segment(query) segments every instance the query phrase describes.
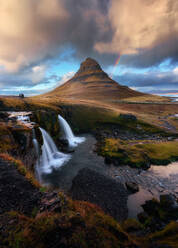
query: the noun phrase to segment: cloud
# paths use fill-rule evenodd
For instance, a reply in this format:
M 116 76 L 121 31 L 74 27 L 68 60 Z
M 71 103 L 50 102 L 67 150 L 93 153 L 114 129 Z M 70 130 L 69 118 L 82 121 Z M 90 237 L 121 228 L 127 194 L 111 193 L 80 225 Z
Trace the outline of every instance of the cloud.
M 70 71 L 72 72 L 69 72 L 63 75 L 62 77 L 58 82 L 58 86 L 62 85 L 63 84 L 69 80 L 74 76 L 75 72 L 74 71 Z
M 128 86 L 136 90 L 137 90 L 150 93 L 154 92 L 177 91 L 178 87 L 178 66 L 170 71 L 166 71 L 162 72 L 158 71 L 150 71 L 142 73 L 138 73 L 133 71 L 132 72 L 130 71 L 126 72 L 121 75 L 114 76 L 114 80 L 115 80 L 121 84 L 127 85 Z
M 171 57 L 173 61 L 178 59 L 178 2 L 174 0 L 159 0 L 155 1 L 151 0 L 79 0 L 75 1 L 71 0 L 21 0 L 1 0 L 0 11 L 0 65 L 3 65 L 6 71 L 16 73 L 20 70 L 56 57 L 68 45 L 72 46 L 76 52 L 75 56 L 82 60 L 88 56 L 96 58 L 104 65 L 115 62 L 114 61 L 119 54 L 123 55 L 121 59 L 121 64 L 125 64 L 131 66 L 145 67 L 159 63 L 166 58 Z
M 131 73 L 120 75 L 119 79 L 125 84 L 135 87 L 151 87 L 151 85 L 174 85 L 177 81 L 177 70 L 175 66 L 178 61 L 178 1 L 173 0 L 89 0 L 11 0 L 1 0 L 0 9 L 0 87 L 27 87 L 38 91 L 40 86 L 49 88 L 57 83 L 66 81 L 73 74 L 70 72 L 62 78 L 57 75 L 57 71 L 50 73 L 50 66 L 60 59 L 59 64 L 67 60 L 74 62 L 85 59 L 87 56 L 95 58 L 105 68 L 112 65 L 120 53 L 122 55 L 119 63 L 126 68 L 143 67 L 150 67 L 161 63 L 168 58 L 176 70 L 166 74 L 151 72 L 151 75 L 137 75 L 134 71 Z M 71 48 L 74 52 L 62 61 L 61 54 L 65 51 L 69 51 Z M 69 71 L 74 70 L 69 67 Z
M 123 64 L 139 66 L 149 66 L 160 62 L 164 59 L 170 57 L 177 60 L 178 56 L 178 6 L 178 1 L 172 0 L 122 0 L 112 0 L 109 12 L 109 17 L 114 33 L 111 43 L 103 41 L 95 43 L 95 49 L 101 53 L 109 53 L 125 55 L 122 59 Z
M 53 58 L 68 44 L 70 44 L 76 48 L 78 56 L 82 56 L 93 49 L 95 40 L 100 39 L 109 32 L 109 27 L 104 12 L 107 1 L 103 1 L 103 5 L 97 0 L 86 1 L 80 0 L 74 2 L 73 0 L 37 0 L 1 0 L 0 11 L 0 65 L 3 65 L 6 70 L 10 72 L 17 72 L 22 69 L 47 58 Z
M 36 66 L 32 67 L 32 73 L 28 75 L 29 77 L 30 80 L 31 78 L 32 83 L 37 83 L 42 81 L 45 77 L 46 70 L 46 66 L 44 65 L 39 65 L 41 66 Z
M 19 68 L 30 65 L 32 62 L 37 61 L 44 58 L 47 54 L 54 55 L 54 48 L 59 41 L 60 43 L 60 38 L 63 27 L 63 25 L 69 17 L 67 12 L 64 7 L 63 1 L 53 0 L 54 1 L 44 0 L 21 0 L 2 0 L 0 7 L 0 64 L 4 66 L 7 70 L 11 72 L 15 72 L 19 70 Z

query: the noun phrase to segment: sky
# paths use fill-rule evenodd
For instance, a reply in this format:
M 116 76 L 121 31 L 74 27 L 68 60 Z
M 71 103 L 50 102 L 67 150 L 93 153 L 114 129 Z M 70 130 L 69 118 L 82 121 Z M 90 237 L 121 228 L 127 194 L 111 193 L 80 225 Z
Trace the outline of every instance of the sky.
M 62 84 L 72 77 L 79 68 L 81 62 L 88 57 L 96 59 L 104 70 L 115 80 L 121 84 L 126 85 L 136 90 L 149 93 L 164 95 L 178 96 L 178 0 L 172 0 L 71 0 L 0 0 L 0 95 L 17 95 L 23 92 L 26 96 L 40 94 L 49 91 Z

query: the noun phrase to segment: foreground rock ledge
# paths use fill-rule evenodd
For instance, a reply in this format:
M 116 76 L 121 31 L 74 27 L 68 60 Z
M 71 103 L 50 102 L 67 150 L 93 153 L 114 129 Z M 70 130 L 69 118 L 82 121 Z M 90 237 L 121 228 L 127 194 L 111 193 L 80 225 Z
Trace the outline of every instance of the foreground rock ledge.
M 122 221 L 126 219 L 128 215 L 127 203 L 128 191 L 124 188 L 123 184 L 117 182 L 88 168 L 83 168 L 85 169 L 80 170 L 77 176 L 73 180 L 71 189 L 70 193 L 73 199 L 77 200 L 81 200 L 88 201 L 97 205 L 101 207 L 104 211 L 112 216 L 119 221 Z

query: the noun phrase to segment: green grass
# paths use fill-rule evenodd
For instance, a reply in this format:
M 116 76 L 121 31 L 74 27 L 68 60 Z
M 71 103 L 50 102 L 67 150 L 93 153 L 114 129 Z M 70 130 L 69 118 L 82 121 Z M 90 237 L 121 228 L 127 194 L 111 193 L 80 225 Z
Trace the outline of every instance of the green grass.
M 178 160 L 178 141 L 162 142 L 153 143 L 153 141 L 147 141 L 139 140 L 141 141 L 136 140 L 132 141 L 124 141 L 119 139 L 115 139 L 109 138 L 111 139 L 105 139 L 103 146 L 101 146 L 100 150 L 100 154 L 104 156 L 105 157 L 119 161 L 120 165 L 129 165 L 135 167 L 140 167 L 145 166 L 147 162 L 158 165 L 164 164 L 163 165 L 170 163 L 172 161 Z

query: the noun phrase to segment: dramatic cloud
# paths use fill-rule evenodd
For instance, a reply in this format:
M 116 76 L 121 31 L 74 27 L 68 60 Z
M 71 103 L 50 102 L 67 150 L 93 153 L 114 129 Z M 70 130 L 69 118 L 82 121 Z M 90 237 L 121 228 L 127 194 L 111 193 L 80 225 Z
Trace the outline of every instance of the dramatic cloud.
M 38 90 L 38 84 L 43 87 L 56 84 L 61 80 L 61 73 L 62 69 L 60 66 L 60 78 L 56 70 L 53 75 L 49 70 L 59 59 L 62 53 L 66 53 L 71 49 L 74 51 L 69 59 L 75 63 L 84 59 L 89 56 L 98 60 L 104 68 L 113 65 L 116 58 L 121 54 L 120 65 L 132 68 L 152 67 L 160 64 L 168 58 L 175 68 L 178 61 L 178 0 L 75 0 L 1 0 L 0 9 L 0 87 L 2 91 L 4 86 L 25 87 L 32 88 Z M 159 79 L 158 75 L 154 75 L 150 84 L 155 85 L 154 82 L 166 84 L 164 80 L 172 84 L 173 77 L 177 83 L 177 71 L 173 72 L 170 68 L 170 74 Z M 138 75 L 133 72 L 134 78 L 129 78 L 129 74 L 122 75 L 123 83 L 130 79 L 135 83 L 137 78 L 139 83 L 146 84 L 145 74 L 138 79 Z M 64 78 L 68 79 L 64 69 Z M 74 71 L 72 67 L 67 71 Z
M 100 9 L 101 5 L 98 0 L 91 0 L 90 2 L 81 0 L 76 1 L 70 0 L 66 1 L 62 0 L 1 0 L 0 11 L 0 65 L 4 65 L 5 69 L 11 72 L 16 72 L 21 68 L 44 59 L 47 57 L 54 57 L 65 45 L 70 44 L 76 48 L 78 53 L 83 55 L 87 53 L 87 51 L 92 50 L 95 41 L 98 37 L 108 33 L 108 29 L 107 18 L 105 18 L 104 7 Z
M 174 0 L 133 0 L 112 0 L 109 14 L 110 21 L 114 30 L 115 31 L 111 42 L 99 42 L 95 44 L 95 49 L 101 53 L 117 53 L 123 55 L 130 55 L 122 58 L 122 63 L 129 63 L 136 66 L 149 66 L 159 62 L 166 58 L 170 57 L 174 58 L 174 57 L 178 58 L 178 1 Z
M 38 61 L 48 55 L 54 55 L 54 48 L 60 40 L 61 32 L 63 33 L 63 28 L 62 23 L 65 23 L 69 16 L 63 5 L 63 1 L 53 0 L 54 1 L 44 0 L 2 0 L 0 7 L 0 64 L 4 66 L 6 70 L 11 71 L 18 71 L 22 67 L 30 65 L 33 62 Z
M 122 58 L 122 63 L 133 63 L 138 66 L 147 66 L 158 62 L 168 57 L 174 57 L 178 56 L 178 2 L 174 0 L 159 0 L 155 1 L 151 0 L 93 0 L 89 1 L 85 0 L 79 0 L 74 2 L 73 0 L 37 0 L 2 0 L 0 7 L 0 64 L 4 66 L 7 70 L 15 72 L 20 68 L 35 63 L 48 57 L 54 57 L 65 45 L 70 44 L 75 48 L 78 56 L 83 57 L 88 54 L 95 57 L 99 58 L 99 53 L 128 55 Z M 109 57 L 103 56 L 102 62 Z

